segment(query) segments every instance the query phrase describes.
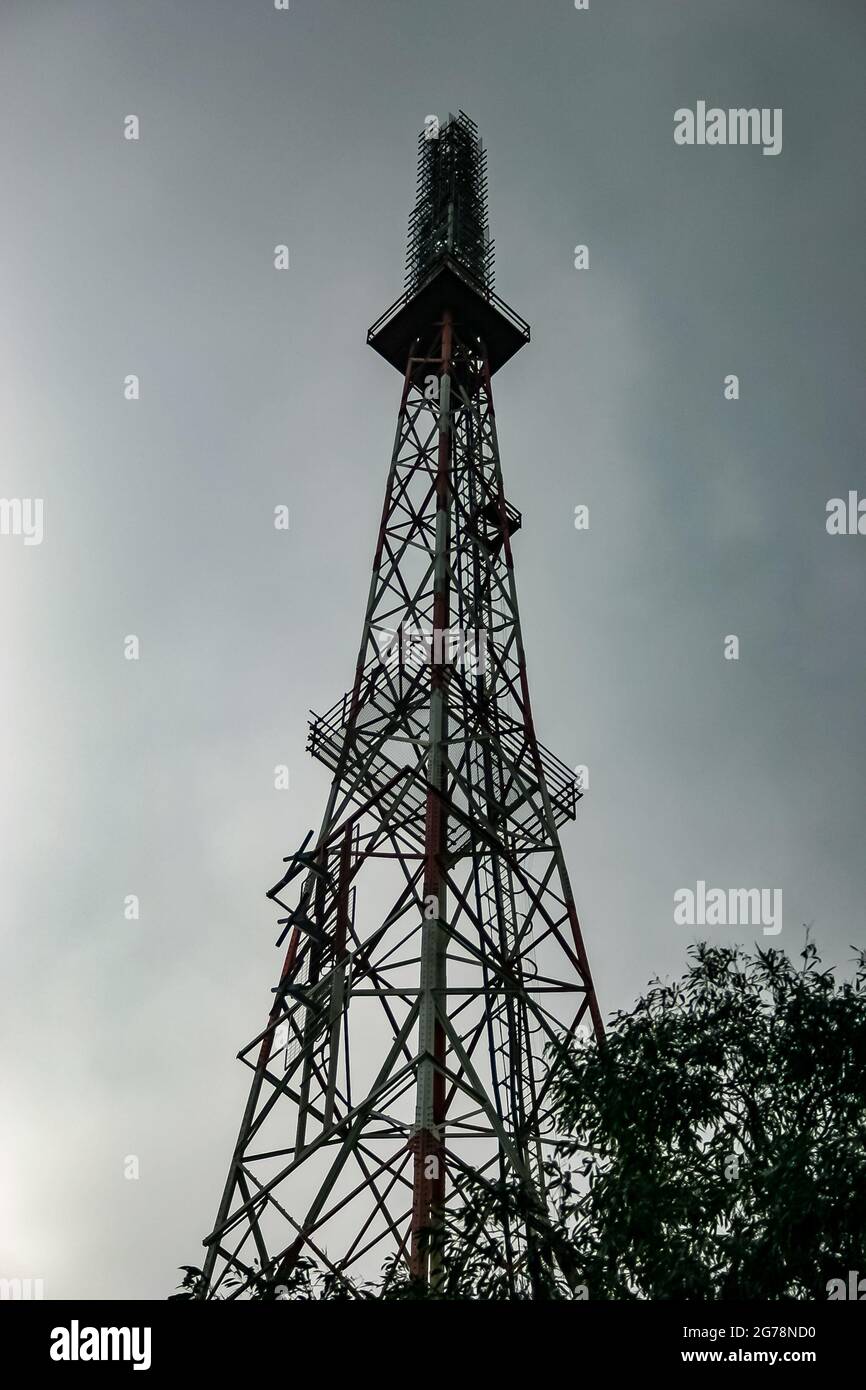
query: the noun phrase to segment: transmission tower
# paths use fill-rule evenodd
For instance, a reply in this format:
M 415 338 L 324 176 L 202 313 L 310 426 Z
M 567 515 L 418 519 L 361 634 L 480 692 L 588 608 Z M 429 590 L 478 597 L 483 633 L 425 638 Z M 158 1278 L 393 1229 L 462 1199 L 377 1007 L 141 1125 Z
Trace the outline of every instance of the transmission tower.
M 202 1296 L 238 1298 L 289 1279 L 301 1258 L 348 1289 L 386 1264 L 434 1287 L 442 1272 L 450 1224 L 465 1204 L 512 1186 L 526 1193 L 538 1219 L 504 1229 L 506 1276 L 514 1294 L 531 1293 L 531 1233 L 547 1211 L 545 1162 L 557 1137 L 551 1110 L 552 1087 L 577 1029 L 603 1030 L 557 828 L 576 814 L 580 792 L 570 769 L 537 742 L 531 710 L 511 550 L 522 516 L 505 497 L 490 379 L 529 339 L 529 327 L 493 290 L 493 247 L 487 225 L 486 158 L 474 124 L 463 112 L 419 137 L 417 202 L 410 219 L 405 291 L 369 330 L 367 342 L 402 374 L 402 395 L 352 689 L 309 725 L 308 750 L 334 774 L 321 828 L 308 836 L 268 895 L 284 913 L 277 945 L 287 949 L 265 1028 L 238 1055 L 251 1071 L 251 1087 L 206 1256 Z

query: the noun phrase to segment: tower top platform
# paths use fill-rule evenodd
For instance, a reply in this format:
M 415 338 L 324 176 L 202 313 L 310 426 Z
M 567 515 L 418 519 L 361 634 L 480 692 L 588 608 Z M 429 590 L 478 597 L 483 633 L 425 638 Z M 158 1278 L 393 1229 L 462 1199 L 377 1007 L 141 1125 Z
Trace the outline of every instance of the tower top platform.
M 425 339 L 432 339 L 445 310 L 452 312 L 456 331 L 465 340 L 480 339 L 486 350 L 491 375 L 530 340 L 530 326 L 491 290 L 483 291 L 464 273 L 458 263 L 445 256 L 429 277 L 413 292 L 406 291 L 370 328 L 367 335 L 367 343 L 403 374 L 413 345 L 418 341 L 420 353 L 426 349 Z

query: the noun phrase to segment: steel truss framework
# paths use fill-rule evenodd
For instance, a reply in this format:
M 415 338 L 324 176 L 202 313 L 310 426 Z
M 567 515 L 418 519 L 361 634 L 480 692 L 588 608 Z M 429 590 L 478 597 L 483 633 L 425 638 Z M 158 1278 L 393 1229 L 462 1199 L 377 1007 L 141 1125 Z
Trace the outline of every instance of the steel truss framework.
M 214 1230 L 206 1241 L 206 1297 L 243 1297 L 262 1275 L 279 1286 L 302 1256 L 347 1285 L 378 1270 L 389 1255 L 421 1280 L 434 1282 L 441 1267 L 443 1227 L 478 1184 L 518 1183 L 545 1212 L 545 1155 L 556 1138 L 550 1094 L 570 1037 L 584 1021 L 601 1036 L 602 1026 L 558 834 L 579 796 L 570 770 L 537 742 L 531 713 L 512 559 L 512 538 L 522 519 L 504 496 L 486 348 L 445 309 L 409 356 L 355 676 L 351 691 L 310 725 L 309 750 L 334 773 L 320 832 L 305 842 L 269 895 L 279 907 L 287 954 L 266 1027 L 239 1055 L 252 1072 L 251 1088 Z M 485 634 L 484 660 L 458 659 L 449 643 L 434 644 L 426 660 L 408 659 L 403 642 L 383 639 L 409 630 Z M 526 1290 L 530 1232 L 506 1231 L 508 1274 L 514 1291 Z

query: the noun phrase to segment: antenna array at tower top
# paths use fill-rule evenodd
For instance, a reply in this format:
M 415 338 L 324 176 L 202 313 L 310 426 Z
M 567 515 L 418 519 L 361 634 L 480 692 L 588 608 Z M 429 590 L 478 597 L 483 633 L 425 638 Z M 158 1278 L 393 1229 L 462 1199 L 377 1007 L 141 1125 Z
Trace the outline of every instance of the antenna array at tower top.
M 440 127 L 427 125 L 419 138 L 418 173 L 416 204 L 410 217 L 405 286 L 410 294 L 424 283 L 446 259 L 453 261 L 487 294 L 493 289 L 493 248 L 488 232 L 486 158 L 475 123 L 462 111 Z

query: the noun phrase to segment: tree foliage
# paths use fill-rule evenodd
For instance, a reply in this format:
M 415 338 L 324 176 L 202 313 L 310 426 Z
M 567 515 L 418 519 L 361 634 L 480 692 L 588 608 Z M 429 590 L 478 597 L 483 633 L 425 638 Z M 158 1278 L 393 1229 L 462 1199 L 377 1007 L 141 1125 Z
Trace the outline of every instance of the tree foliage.
M 858 952 L 853 978 L 836 986 L 832 971 L 823 969 L 814 945 L 806 942 L 799 967 L 775 948 L 749 956 L 737 948 L 697 946 L 685 977 L 673 984 L 655 983 L 631 1013 L 618 1015 L 604 1049 L 582 1046 L 558 1094 L 559 1113 L 573 1155 L 584 1145 L 590 1151 L 580 1167 L 589 1189 L 570 1201 L 571 1230 L 592 1298 L 780 1299 L 825 1297 L 826 1282 L 860 1266 L 866 1252 L 866 959 Z

